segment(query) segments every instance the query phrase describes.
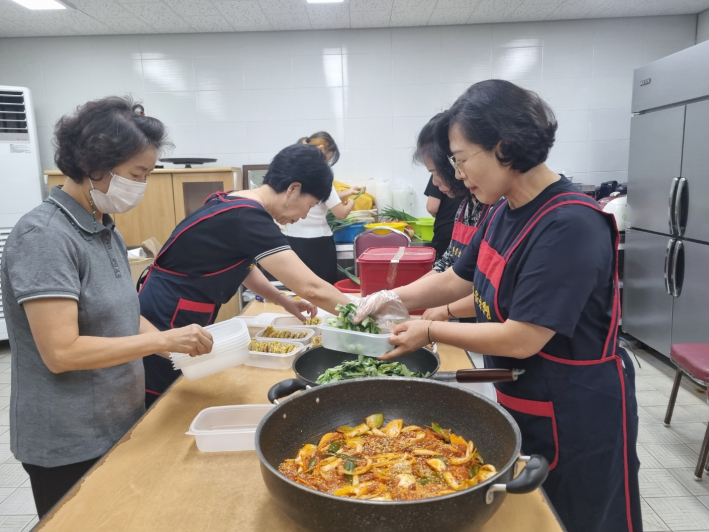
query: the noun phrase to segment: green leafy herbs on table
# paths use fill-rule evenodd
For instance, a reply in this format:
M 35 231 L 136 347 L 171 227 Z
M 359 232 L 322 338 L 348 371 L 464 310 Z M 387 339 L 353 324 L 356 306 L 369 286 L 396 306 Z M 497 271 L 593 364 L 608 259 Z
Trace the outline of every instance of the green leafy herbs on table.
M 339 219 L 329 210 L 326 215 L 326 219 L 329 226 L 332 232 L 334 233 L 344 228 L 361 222 L 348 218 L 343 219 Z
M 329 318 L 325 321 L 327 325 L 334 328 L 343 329 L 357 332 L 361 332 L 373 334 L 378 334 L 382 332 L 380 328 L 372 317 L 368 316 L 358 324 L 354 324 L 354 318 L 357 312 L 357 307 L 355 303 L 349 303 L 345 305 L 337 305 L 336 309 L 339 313 L 338 317 Z
M 372 377 L 391 376 L 424 378 L 430 376 L 429 372 L 424 373 L 411 371 L 403 364 L 399 362 L 382 361 L 369 357 L 360 354 L 357 361 L 346 361 L 339 365 L 328 369 L 318 377 L 316 382 L 320 384 L 364 377 Z
M 398 221 L 410 223 L 419 221 L 416 217 L 410 215 L 403 211 L 397 210 L 390 206 L 388 206 L 379 213 L 379 217 L 380 221 Z

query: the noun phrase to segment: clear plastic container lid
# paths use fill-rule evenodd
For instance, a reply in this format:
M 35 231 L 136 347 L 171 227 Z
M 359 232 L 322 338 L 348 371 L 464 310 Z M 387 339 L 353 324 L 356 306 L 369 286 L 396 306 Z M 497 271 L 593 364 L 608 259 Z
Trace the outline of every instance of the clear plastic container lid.
M 395 346 L 391 345 L 388 341 L 392 334 L 385 330 L 379 334 L 375 334 L 365 333 L 335 328 L 325 325 L 321 325 L 321 330 L 322 344 L 325 348 L 348 353 L 356 354 L 360 354 L 371 357 L 378 357 L 394 349 Z

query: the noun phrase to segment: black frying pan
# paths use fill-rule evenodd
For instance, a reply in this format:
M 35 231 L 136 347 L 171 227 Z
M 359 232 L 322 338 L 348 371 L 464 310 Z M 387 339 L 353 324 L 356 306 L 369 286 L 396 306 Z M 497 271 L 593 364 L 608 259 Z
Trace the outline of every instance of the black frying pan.
M 338 365 L 345 361 L 356 360 L 358 355 L 333 350 L 320 346 L 301 353 L 293 362 L 293 370 L 297 378 L 285 380 L 273 386 L 268 393 L 268 401 L 277 403 L 279 399 L 289 396 L 296 391 L 305 389 L 317 385 L 316 381 L 318 377 L 328 369 Z M 394 359 L 404 364 L 411 371 L 415 372 L 430 373 L 430 379 L 445 382 L 463 382 L 476 383 L 514 381 L 525 370 L 505 369 L 463 369 L 453 372 L 439 372 L 440 358 L 432 351 L 423 347 L 410 353 Z
M 394 378 L 364 378 L 338 382 L 313 388 L 286 400 L 271 410 L 262 420 L 256 432 L 256 450 L 260 460 L 263 479 L 277 506 L 292 519 L 299 529 L 323 532 L 346 530 L 350 532 L 401 532 L 424 531 L 467 532 L 476 530 L 498 510 L 507 493 L 527 493 L 539 487 L 547 477 L 549 464 L 542 456 L 520 457 L 521 437 L 517 424 L 505 409 L 488 399 L 462 388 L 426 379 Z M 367 415 L 382 412 L 386 419 L 401 418 L 407 423 L 423 426 L 435 422 L 474 442 L 486 462 L 495 465 L 499 474 L 476 486 L 449 495 L 412 501 L 385 502 L 365 500 L 353 500 L 316 491 L 294 482 L 278 472 L 278 466 L 284 460 L 295 456 L 305 442 L 317 442 L 320 436 L 338 426 L 359 424 Z M 519 460 L 528 462 L 523 471 L 515 478 L 515 465 Z

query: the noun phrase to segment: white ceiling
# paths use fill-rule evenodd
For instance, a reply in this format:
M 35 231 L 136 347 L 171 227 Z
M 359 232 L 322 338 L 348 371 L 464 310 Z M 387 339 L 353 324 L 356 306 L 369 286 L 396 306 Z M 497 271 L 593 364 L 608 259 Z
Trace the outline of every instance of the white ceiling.
M 299 30 L 347 28 L 362 28 L 489 23 L 567 19 L 694 14 L 709 8 L 709 0 L 346 0 L 341 4 L 307 4 L 305 0 L 68 0 L 77 8 L 60 11 L 30 11 L 9 0 L 0 0 L 0 37 L 167 33 Z

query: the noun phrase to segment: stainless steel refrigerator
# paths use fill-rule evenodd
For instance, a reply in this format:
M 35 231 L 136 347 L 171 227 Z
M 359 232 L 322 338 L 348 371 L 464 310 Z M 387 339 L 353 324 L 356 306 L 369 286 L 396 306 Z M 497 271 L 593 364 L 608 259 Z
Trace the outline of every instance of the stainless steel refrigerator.
M 671 344 L 689 342 L 709 343 L 709 42 L 705 42 L 649 64 L 635 70 L 632 109 L 628 187 L 628 200 L 622 328 L 626 332 L 663 354 L 669 355 Z

